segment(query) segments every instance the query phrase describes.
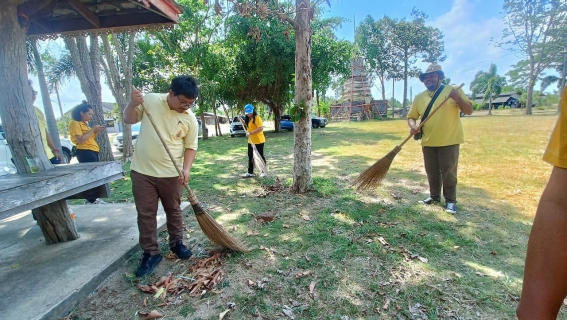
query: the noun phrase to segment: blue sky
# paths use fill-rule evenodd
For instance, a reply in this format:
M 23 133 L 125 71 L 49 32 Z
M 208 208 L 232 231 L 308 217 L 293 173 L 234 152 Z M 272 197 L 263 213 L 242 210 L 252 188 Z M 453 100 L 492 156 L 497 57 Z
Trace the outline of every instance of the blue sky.
M 491 63 L 495 63 L 498 67 L 499 74 L 504 75 L 520 58 L 512 52 L 498 48 L 489 42 L 491 38 L 499 40 L 505 26 L 501 18 L 503 0 L 438 0 L 434 1 L 412 0 L 382 1 L 378 0 L 332 0 L 330 9 L 324 1 L 325 17 L 340 16 L 349 20 L 336 33 L 339 38 L 352 41 L 354 37 L 354 23 L 358 24 L 367 15 L 372 15 L 376 21 L 386 15 L 395 18 L 401 19 L 405 18 L 410 19 L 410 14 L 413 7 L 422 10 L 428 15 L 427 24 L 440 29 L 444 35 L 446 61 L 441 63 L 446 76 L 452 79 L 452 83 L 458 84 L 465 83 L 465 92 L 469 92 L 469 85 L 477 71 L 482 70 L 487 71 Z M 79 83 L 77 79 L 64 83 L 60 93 L 64 112 L 78 104 L 85 98 L 81 91 Z M 414 96 L 425 89 L 419 80 L 415 78 L 408 81 L 408 86 L 411 86 Z M 115 100 L 102 77 L 102 85 L 103 89 L 102 98 L 103 102 L 114 102 Z M 394 90 L 396 99 L 402 101 L 403 82 L 396 82 Z M 51 99 L 56 118 L 61 115 L 54 94 Z M 392 86 L 390 82 L 386 87 L 386 98 L 392 98 Z M 372 92 L 375 99 L 380 99 L 381 94 L 375 87 Z M 428 64 L 419 63 L 419 67 L 424 70 Z M 31 76 L 37 89 L 38 85 L 37 78 Z M 36 105 L 42 109 L 43 104 L 39 100 Z
M 497 47 L 490 43 L 491 38 L 501 40 L 502 31 L 505 27 L 501 17 L 503 0 L 439 0 L 433 1 L 411 0 L 384 1 L 360 0 L 333 0 L 330 8 L 326 8 L 325 17 L 338 16 L 344 17 L 349 20 L 336 33 L 338 38 L 353 41 L 354 35 L 354 20 L 357 25 L 368 15 L 377 20 L 386 15 L 393 18 L 402 19 L 411 19 L 410 13 L 414 7 L 426 13 L 428 17 L 426 24 L 440 29 L 444 35 L 445 54 L 447 59 L 440 63 L 447 77 L 451 78 L 451 82 L 455 84 L 465 83 L 465 92 L 469 92 L 469 85 L 477 71 L 482 70 L 487 71 L 491 63 L 497 64 L 499 75 L 504 75 L 520 58 L 514 53 Z M 412 87 L 414 96 L 424 90 L 423 84 L 416 78 L 408 80 L 408 86 Z M 402 101 L 403 81 L 397 82 L 394 89 L 396 99 Z M 386 87 L 386 98 L 392 98 L 392 87 L 391 82 Z M 381 95 L 375 87 L 372 92 L 375 99 L 380 99 Z M 421 70 L 425 69 L 427 64 L 417 63 Z

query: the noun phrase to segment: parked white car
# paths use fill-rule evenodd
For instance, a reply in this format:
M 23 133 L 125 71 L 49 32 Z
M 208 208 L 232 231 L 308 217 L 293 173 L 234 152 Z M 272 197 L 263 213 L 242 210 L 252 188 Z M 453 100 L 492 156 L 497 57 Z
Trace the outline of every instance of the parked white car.
M 12 155 L 3 131 L 2 131 L 0 126 L 0 168 L 9 167 L 13 166 L 12 159 Z M 69 139 L 61 138 L 60 140 L 62 148 L 62 155 L 65 159 L 65 163 L 69 163 L 76 153 L 76 148 Z
M 7 143 L 6 139 L 5 139 L 3 134 L 0 134 L 0 169 L 4 170 L 3 169 L 6 167 L 11 168 L 13 165 L 11 161 L 11 152 Z M 0 174 L 2 173 L 1 171 Z
M 240 121 L 238 116 L 234 117 L 230 124 L 230 133 L 231 137 L 234 137 L 236 135 L 246 135 L 246 131 L 245 131 L 243 126 L 241 122 Z M 245 116 L 240 116 L 240 118 L 244 119 Z
M 123 132 L 119 132 L 115 137 L 113 143 L 117 150 L 121 152 L 123 151 Z M 132 136 L 132 146 L 134 146 L 141 127 L 141 123 L 137 123 L 131 126 Z

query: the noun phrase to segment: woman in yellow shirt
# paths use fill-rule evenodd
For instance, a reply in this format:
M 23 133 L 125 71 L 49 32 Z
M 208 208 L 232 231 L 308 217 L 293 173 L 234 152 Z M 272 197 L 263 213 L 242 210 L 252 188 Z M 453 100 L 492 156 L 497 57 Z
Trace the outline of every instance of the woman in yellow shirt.
M 88 122 L 92 119 L 94 113 L 92 108 L 85 100 L 79 105 L 72 110 L 72 117 L 73 119 L 69 124 L 68 128 L 71 140 L 77 146 L 76 157 L 80 163 L 89 162 L 99 162 L 98 152 L 99 154 L 99 147 L 95 139 L 97 134 L 104 130 L 104 126 L 97 125 L 89 128 Z M 101 204 L 105 202 L 95 197 L 97 196 L 87 196 L 87 201 L 91 203 Z
M 257 115 L 257 112 L 251 104 L 247 104 L 245 107 L 245 118 L 246 126 L 248 129 L 247 137 L 249 138 L 248 149 L 248 172 L 241 177 L 251 177 L 255 176 L 253 172 L 254 169 L 253 150 L 251 143 L 255 145 L 265 164 L 266 160 L 264 156 L 264 149 L 265 137 L 263 133 L 263 123 L 261 117 Z M 260 177 L 266 177 L 266 172 L 261 172 Z

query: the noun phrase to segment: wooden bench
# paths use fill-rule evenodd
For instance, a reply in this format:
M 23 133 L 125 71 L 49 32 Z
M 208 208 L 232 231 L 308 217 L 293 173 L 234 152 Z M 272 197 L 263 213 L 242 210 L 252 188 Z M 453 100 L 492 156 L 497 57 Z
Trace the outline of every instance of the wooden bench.
M 44 217 L 38 217 L 38 223 L 42 229 L 47 243 L 61 242 L 48 239 L 48 234 L 54 230 L 43 230 L 52 228 L 57 231 L 59 227 L 68 227 L 69 221 L 68 217 L 62 220 L 50 216 L 49 205 L 65 206 L 65 199 L 71 199 L 82 198 L 81 193 L 94 188 L 98 188 L 97 192 L 100 197 L 108 197 L 110 193 L 107 183 L 124 177 L 122 162 L 92 162 L 67 165 L 56 165 L 54 169 L 35 173 L 5 175 L 0 178 L 0 220 L 21 212 L 39 207 L 48 209 L 43 210 Z M 42 223 L 48 221 L 47 225 Z

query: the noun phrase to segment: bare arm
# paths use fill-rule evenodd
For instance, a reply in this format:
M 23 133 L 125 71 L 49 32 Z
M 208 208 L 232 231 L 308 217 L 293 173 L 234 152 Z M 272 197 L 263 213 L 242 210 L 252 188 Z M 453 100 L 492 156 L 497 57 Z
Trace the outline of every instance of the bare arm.
M 564 192 L 567 188 L 567 168 L 554 167 L 547 185 L 540 199 L 529 239 L 525 265 L 523 286 L 519 305 L 517 309 L 517 315 L 520 320 L 529 319 L 556 319 L 559 310 L 567 292 L 567 256 L 564 251 L 567 243 L 567 197 Z
M 408 118 L 408 126 L 410 127 L 411 133 L 412 134 L 416 134 L 420 132 L 420 128 L 419 130 L 417 127 L 416 119 L 410 118 Z
M 89 131 L 82 135 L 76 135 L 74 136 L 78 144 L 82 144 L 86 142 L 92 135 L 95 135 L 101 132 L 105 128 L 102 126 L 98 125 L 93 127 Z
M 471 115 L 473 111 L 473 107 L 471 103 L 464 99 L 461 95 L 456 89 L 452 89 L 451 93 L 449 94 L 452 99 L 456 102 L 458 106 L 461 111 L 462 112 L 467 115 Z
M 189 182 L 190 176 L 190 170 L 191 168 L 196 155 L 196 150 L 192 149 L 186 148 L 184 153 L 183 170 L 182 168 L 183 177 L 184 178 L 180 177 L 180 181 L 182 184 L 186 184 Z
M 264 128 L 265 127 L 261 126 L 257 128 L 249 133 L 251 135 L 252 135 L 262 132 Z
M 129 103 L 125 109 L 123 113 L 123 119 L 125 123 L 130 124 L 134 124 L 138 122 L 138 117 L 136 109 L 137 106 L 141 105 L 144 101 L 143 96 L 140 91 L 136 90 L 132 90 L 131 97 L 131 99 Z
M 59 149 L 56 148 L 52 139 L 47 129 L 46 130 L 46 135 L 47 143 L 49 147 L 52 151 L 57 159 L 62 160 L 61 157 L 59 150 Z

